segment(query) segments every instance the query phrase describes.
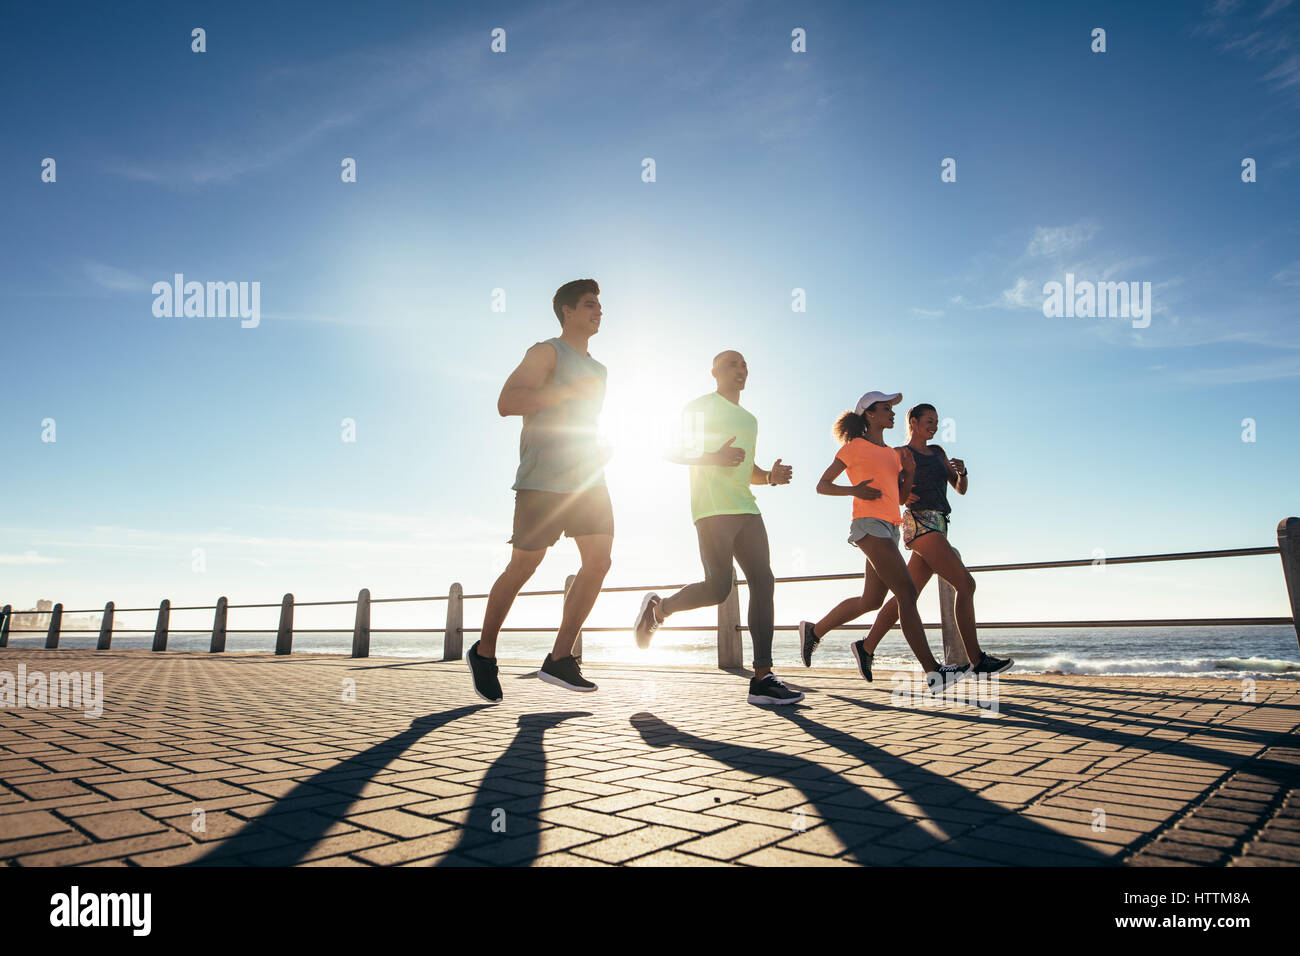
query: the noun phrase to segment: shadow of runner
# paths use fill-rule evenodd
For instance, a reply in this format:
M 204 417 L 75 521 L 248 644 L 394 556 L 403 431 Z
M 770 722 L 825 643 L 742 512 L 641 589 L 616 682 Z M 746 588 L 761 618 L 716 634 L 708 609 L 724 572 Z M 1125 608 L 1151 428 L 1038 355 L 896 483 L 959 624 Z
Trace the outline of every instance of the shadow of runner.
M 903 794 L 932 818 L 939 818 L 941 827 L 949 838 L 938 844 L 944 851 L 989 860 L 996 838 L 980 836 L 979 828 L 1014 821 L 1021 834 L 1015 847 L 1014 865 L 1062 866 L 1113 865 L 1113 859 L 1089 845 L 1022 816 L 1015 810 L 989 800 L 940 774 L 892 755 L 848 733 L 827 727 L 799 713 L 782 709 L 775 712 L 799 726 L 809 737 L 837 748 L 848 756 L 855 757 L 896 782 L 906 784 Z
M 1220 766 L 1227 772 L 1248 767 L 1252 773 L 1284 784 L 1292 779 L 1286 765 L 1231 751 L 1214 749 L 1205 745 L 1139 734 L 1109 727 L 1096 727 L 1016 704 L 1001 703 L 997 720 L 982 718 L 977 714 L 945 709 L 942 713 L 946 719 L 977 723 L 983 726 L 1016 727 L 1037 731 L 1049 731 L 1068 738 L 1113 744 L 1143 750 L 1146 754 L 1189 758 Z M 1243 728 L 1236 731 L 1214 725 L 1188 722 L 1200 731 L 1255 745 L 1263 750 L 1287 741 L 1295 735 L 1285 730 L 1268 731 Z M 828 695 L 831 699 L 872 710 L 880 709 L 858 700 L 836 695 Z M 1154 730 L 1166 729 L 1166 725 L 1151 725 L 1134 719 L 1133 725 Z M 1111 721 L 1122 718 L 1122 711 L 1119 717 L 1102 717 Z M 1066 750 L 1058 756 L 1071 757 Z
M 568 719 L 591 716 L 590 712 L 573 711 L 521 715 L 518 719 L 518 730 L 514 738 L 485 774 L 462 826 L 462 836 L 455 847 L 436 862 L 434 866 L 530 865 L 538 855 L 541 825 L 538 816 L 545 791 L 546 774 L 544 734 Z
M 414 719 L 407 730 L 376 744 L 301 782 L 277 801 L 270 810 L 254 819 L 187 866 L 233 865 L 290 866 L 299 863 L 333 824 L 343 817 L 378 770 L 407 751 L 410 746 L 430 732 L 491 705 L 477 704 Z M 298 841 L 287 845 L 282 844 L 286 835 Z M 332 791 L 332 795 L 321 795 L 321 789 Z
M 654 715 L 642 712 L 630 719 L 647 744 L 657 747 L 678 746 L 704 753 L 715 760 L 759 777 L 776 777 L 802 793 L 847 852 L 846 857 L 860 864 L 894 864 L 912 853 L 936 848 L 963 853 L 961 842 L 972 828 L 1014 813 L 939 775 L 900 759 L 844 733 L 823 726 L 798 713 L 796 707 L 782 707 L 771 711 L 801 727 L 813 739 L 834 746 L 905 786 L 903 793 L 928 814 L 944 817 L 941 825 L 930 819 L 922 823 L 873 796 L 832 769 L 802 757 L 699 738 L 673 727 Z M 1025 833 L 1039 845 L 1022 844 L 1016 848 L 1023 857 L 1015 862 L 1025 865 L 1107 865 L 1110 859 L 1091 847 L 1038 825 Z M 963 851 L 972 855 L 971 864 L 990 859 L 987 846 L 967 845 Z M 959 799 L 972 809 L 953 814 L 947 807 Z M 953 816 L 966 817 L 970 822 L 955 825 L 949 820 Z
M 1153 691 L 1140 690 L 1108 682 L 1104 688 L 1105 693 L 1110 694 L 1155 699 L 1166 702 L 1171 701 L 1180 701 L 1198 704 L 1214 703 L 1217 698 L 1207 697 L 1187 696 L 1175 693 L 1171 690 Z M 1075 691 L 1086 690 L 1082 685 L 1061 683 L 1038 679 L 1036 675 L 1013 674 L 1008 684 L 1014 680 L 1014 684 Z M 1267 706 L 1283 710 L 1300 710 L 1300 704 L 1271 703 Z M 1228 690 L 1235 685 L 1232 681 L 1220 678 Z M 1233 696 L 1239 701 L 1239 688 Z

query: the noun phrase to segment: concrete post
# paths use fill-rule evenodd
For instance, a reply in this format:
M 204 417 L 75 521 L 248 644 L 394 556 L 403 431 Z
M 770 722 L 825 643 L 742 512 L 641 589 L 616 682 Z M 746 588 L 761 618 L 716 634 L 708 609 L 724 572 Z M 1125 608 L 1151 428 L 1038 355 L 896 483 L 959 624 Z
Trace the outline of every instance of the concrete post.
M 160 604 L 153 642 L 152 650 L 156 652 L 166 651 L 168 639 L 170 600 L 164 598 Z
M 731 588 L 727 598 L 718 606 L 718 668 L 736 668 L 743 667 L 743 641 L 740 626 L 741 622 L 738 589 L 733 566 Z
M 1277 537 L 1291 609 L 1293 624 L 1296 630 L 1298 644 L 1300 644 L 1300 518 L 1288 517 L 1280 521 L 1277 528 Z
M 357 600 L 352 650 L 352 658 L 365 658 L 369 656 L 370 634 L 370 593 L 368 589 L 364 588 L 359 591 Z
M 275 655 L 291 655 L 293 636 L 293 615 L 294 599 L 292 593 L 287 593 L 283 596 L 277 636 Z
M 59 644 L 61 628 L 62 604 L 57 602 L 53 608 L 45 646 L 47 649 L 58 648 Z
M 442 661 L 459 660 L 463 655 L 462 645 L 463 631 L 463 588 L 459 582 L 451 584 L 448 596 Z
M 108 601 L 106 605 L 101 620 L 101 626 L 97 642 L 96 649 L 110 649 L 113 629 L 114 610 L 115 606 L 113 601 Z
M 227 597 L 223 596 L 218 599 L 215 607 L 214 620 L 210 645 L 210 653 L 217 653 L 224 652 L 226 640 L 228 601 Z
M 583 644 L 582 632 L 579 629 L 573 648 L 572 655 L 580 664 L 582 660 Z M 569 591 L 577 575 L 568 575 L 565 580 L 564 590 L 566 604 Z

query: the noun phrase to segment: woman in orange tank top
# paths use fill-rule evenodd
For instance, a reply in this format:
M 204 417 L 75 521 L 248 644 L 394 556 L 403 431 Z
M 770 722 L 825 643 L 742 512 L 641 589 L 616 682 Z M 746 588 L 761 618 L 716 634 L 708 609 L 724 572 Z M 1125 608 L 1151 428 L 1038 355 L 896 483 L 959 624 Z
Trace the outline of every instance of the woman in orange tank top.
M 910 493 L 915 464 L 910 448 L 896 450 L 887 446 L 882 433 L 894 425 L 894 407 L 903 396 L 872 391 L 863 395 L 853 410 L 841 413 L 832 430 L 842 446 L 816 486 L 819 494 L 854 497 L 849 542 L 859 548 L 866 558 L 863 595 L 842 601 L 815 624 L 804 620 L 799 626 L 804 665 L 811 666 L 812 652 L 829 631 L 882 606 L 889 591 L 895 596 L 903 635 L 925 671 L 930 689 L 939 691 L 961 679 L 969 669 L 967 665 L 940 665 L 931 653 L 917 608 L 918 592 L 899 551 L 900 504 Z M 864 677 L 870 680 L 869 659 L 863 657 L 862 640 L 850 645 Z M 846 470 L 852 485 L 835 484 L 835 479 Z

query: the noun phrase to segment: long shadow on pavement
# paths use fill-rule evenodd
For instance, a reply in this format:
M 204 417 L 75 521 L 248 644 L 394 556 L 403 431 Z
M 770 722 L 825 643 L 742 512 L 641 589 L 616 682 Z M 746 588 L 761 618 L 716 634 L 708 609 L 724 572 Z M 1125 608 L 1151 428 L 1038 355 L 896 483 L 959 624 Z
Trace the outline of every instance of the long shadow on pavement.
M 812 721 L 796 708 L 784 707 L 772 710 L 799 726 L 810 738 L 834 746 L 902 786 L 902 793 L 927 815 L 924 823 L 893 808 L 834 770 L 806 758 L 695 737 L 644 711 L 630 719 L 647 744 L 657 747 L 676 746 L 694 750 L 755 777 L 775 777 L 801 792 L 848 852 L 847 858 L 862 864 L 894 864 L 916 853 L 938 848 L 960 855 L 948 862 L 1013 862 L 1019 865 L 1108 865 L 1111 859 L 1092 847 L 1032 821 L 1020 820 L 1017 824 L 1021 836 L 1008 855 L 994 843 L 973 839 L 970 834 L 977 826 L 1017 816 L 1015 811 L 988 800 L 937 773 L 919 767 L 849 735 Z
M 461 837 L 455 848 L 436 862 L 435 866 L 479 866 L 487 864 L 529 866 L 539 854 L 541 825 L 537 817 L 545 794 L 545 733 L 568 719 L 592 716 L 589 712 L 571 711 L 521 715 L 518 719 L 518 730 L 514 738 L 485 774 L 463 824 Z
M 1294 771 L 1288 765 L 1187 742 L 1147 736 L 1109 727 L 1095 727 L 1015 704 L 1001 702 L 997 719 L 983 718 L 976 714 L 945 709 L 942 713 L 945 718 L 963 722 L 977 723 L 983 727 L 1021 727 L 1028 730 L 1053 732 L 1064 737 L 1141 749 L 1147 753 L 1200 760 L 1232 771 L 1248 765 L 1251 773 L 1283 784 L 1293 780 Z M 1241 729 L 1232 734 L 1235 738 L 1256 744 L 1262 749 L 1294 738 L 1293 734 L 1283 731 L 1253 731 L 1248 735 Z M 837 695 L 828 695 L 831 699 L 878 712 L 879 707 L 863 701 Z M 1206 732 L 1228 736 L 1224 729 L 1209 725 L 1192 725 Z M 1069 750 L 1056 756 L 1070 758 Z
M 377 772 L 428 733 L 488 706 L 479 704 L 416 718 L 407 730 L 380 742 L 301 782 L 277 801 L 270 810 L 245 824 L 238 830 L 187 866 L 224 865 L 292 866 L 302 861 L 312 848 L 347 811 Z M 296 841 L 287 845 L 283 843 L 286 835 Z

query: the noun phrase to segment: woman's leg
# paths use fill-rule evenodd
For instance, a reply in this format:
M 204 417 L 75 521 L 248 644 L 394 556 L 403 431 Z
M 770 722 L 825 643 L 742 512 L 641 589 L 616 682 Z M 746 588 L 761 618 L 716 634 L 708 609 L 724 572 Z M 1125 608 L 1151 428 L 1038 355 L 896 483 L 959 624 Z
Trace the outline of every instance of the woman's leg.
M 823 638 L 829 631 L 851 621 L 872 610 L 879 609 L 889 589 L 876 573 L 869 559 L 865 564 L 863 592 L 861 596 L 844 600 L 838 604 L 813 626 L 818 639 Z
M 922 555 L 933 571 L 952 585 L 956 591 L 955 605 L 957 625 L 968 659 L 972 666 L 980 662 L 981 649 L 977 639 L 973 597 L 975 586 L 974 579 L 948 541 L 946 535 L 935 532 L 913 539 L 914 550 Z
M 868 535 L 857 543 L 865 553 L 877 575 L 895 595 L 904 636 L 926 673 L 936 671 L 939 665 L 929 648 L 917 607 L 917 589 L 911 578 L 895 543 L 891 538 L 884 538 Z
M 880 642 L 898 620 L 898 609 L 896 599 L 891 597 L 885 604 L 877 615 L 869 633 L 865 640 L 864 650 L 869 653 L 874 653 Z M 922 556 L 914 551 L 908 562 L 908 570 L 918 594 L 923 591 L 934 572 Z

